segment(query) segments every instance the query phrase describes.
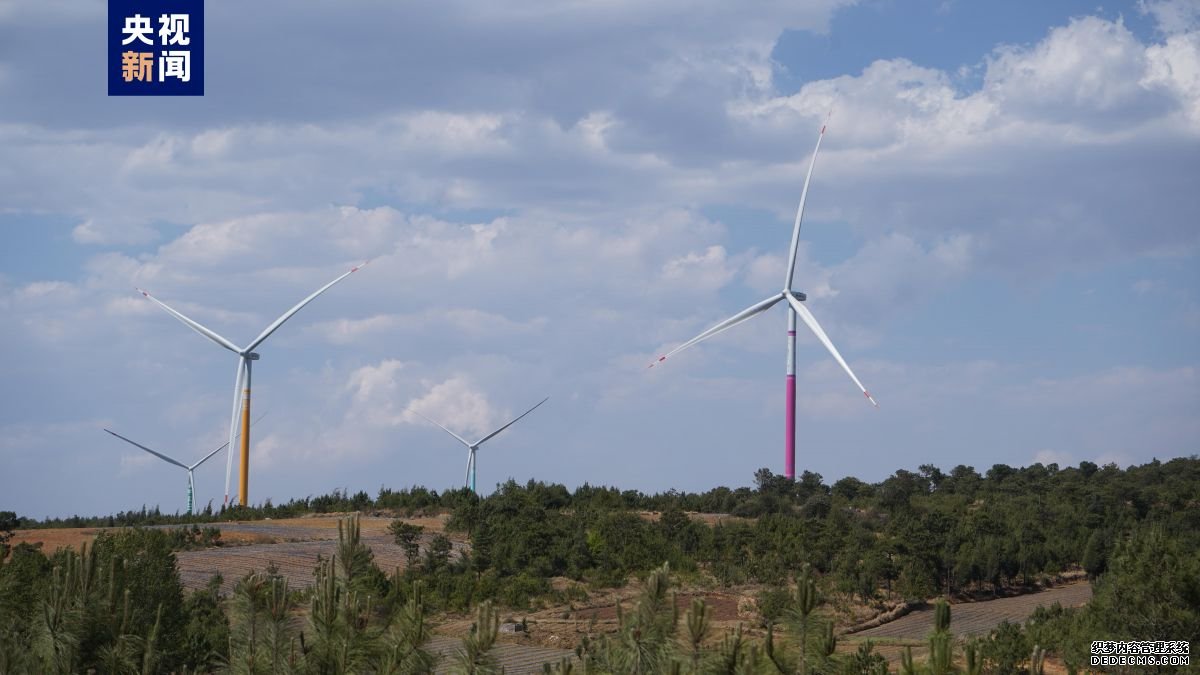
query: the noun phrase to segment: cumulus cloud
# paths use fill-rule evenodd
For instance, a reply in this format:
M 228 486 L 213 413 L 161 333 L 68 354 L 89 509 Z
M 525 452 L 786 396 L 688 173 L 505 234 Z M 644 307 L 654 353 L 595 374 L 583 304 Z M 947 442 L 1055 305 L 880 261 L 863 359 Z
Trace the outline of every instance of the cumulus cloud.
M 702 252 L 691 252 L 683 256 L 669 260 L 663 264 L 661 278 L 667 283 L 685 285 L 706 290 L 716 290 L 726 285 L 733 277 L 735 272 L 727 263 L 726 251 L 723 246 L 715 245 L 709 247 Z
M 355 405 L 349 413 L 351 420 L 362 420 L 377 427 L 393 427 L 404 424 L 422 426 L 429 424 L 420 415 L 434 420 L 464 436 L 478 437 L 493 429 L 498 422 L 498 413 L 476 382 L 466 375 L 456 374 L 439 381 L 423 378 L 406 371 L 404 364 L 396 360 L 385 360 L 377 364 L 360 367 L 350 375 L 346 387 Z
M 404 367 L 403 362 L 390 358 L 375 365 L 364 366 L 352 372 L 346 386 L 357 406 L 356 414 L 377 425 L 395 425 L 404 414 L 403 410 L 397 410 L 399 384 L 396 377 Z
M 498 422 L 498 416 L 485 395 L 465 376 L 456 376 L 428 387 L 425 395 L 414 398 L 406 408 L 436 421 L 465 437 L 469 434 L 468 440 L 473 441 L 492 430 Z M 419 417 L 406 413 L 405 420 L 410 423 L 425 423 Z
M 73 240 L 81 244 L 143 244 L 153 241 L 158 238 L 158 232 L 151 227 L 146 225 L 128 224 L 120 225 L 112 223 L 98 223 L 90 219 L 75 227 L 72 231 Z
M 1157 22 L 1159 30 L 1169 35 L 1191 31 L 1200 26 L 1200 7 L 1189 0 L 1139 0 L 1138 7 L 1142 12 L 1151 14 Z
M 631 112 L 607 105 L 565 122 L 539 107 L 467 113 L 423 108 L 309 122 L 221 123 L 195 129 L 163 129 L 147 138 L 126 128 L 64 131 L 26 125 L 9 125 L 3 138 L 26 171 L 0 175 L 16 209 L 41 209 L 48 203 L 85 220 L 76 237 L 99 242 L 102 232 L 149 233 L 144 225 L 119 227 L 131 218 L 179 223 L 202 222 L 164 250 L 174 258 L 198 262 L 237 262 L 271 246 L 273 231 L 306 222 L 370 233 L 337 243 L 342 255 L 373 255 L 370 243 L 394 242 L 398 227 L 425 228 L 424 215 L 403 216 L 384 208 L 345 209 L 370 195 L 430 209 L 491 209 L 560 222 L 608 223 L 626 221 L 663 206 L 734 202 L 788 216 L 808 162 L 796 139 L 809 137 L 831 106 L 836 110 L 810 201 L 810 220 L 841 220 L 869 240 L 901 233 L 929 247 L 969 233 L 974 261 L 1027 273 L 1057 268 L 1066 249 L 1078 263 L 1197 245 L 1187 216 L 1195 201 L 1184 170 L 1200 143 L 1200 59 L 1196 32 L 1174 33 L 1160 43 L 1143 43 L 1119 22 L 1086 16 L 1049 31 L 1044 40 L 1026 46 L 1001 46 L 987 57 L 979 90 L 961 90 L 949 74 L 900 59 L 877 61 L 858 74 L 807 83 L 796 94 L 780 95 L 763 85 L 720 92 L 722 122 L 738 141 L 718 144 L 706 136 L 704 158 L 684 151 L 698 143 L 662 132 L 679 125 L 664 118 L 652 132 L 630 132 Z M 469 240 L 456 243 L 445 268 L 450 276 L 463 274 L 512 223 L 498 219 L 478 224 Z M 123 158 L 121 171 L 104 170 L 113 157 Z M 701 255 L 720 243 L 710 240 L 692 251 Z M 729 270 L 714 269 L 713 284 L 727 278 Z M 653 122 L 639 113 L 637 125 Z
M 816 443 L 872 466 L 896 438 L 949 459 L 986 429 L 979 452 L 1023 462 L 1040 447 L 1082 458 L 1121 452 L 1136 439 L 1115 424 L 1091 434 L 1094 409 L 1118 407 L 1128 391 L 1140 399 L 1119 419 L 1149 432 L 1154 452 L 1195 441 L 1197 431 L 1166 391 L 1193 402 L 1196 384 L 1179 368 L 1090 363 L 1043 383 L 1031 365 L 928 353 L 932 330 L 909 326 L 913 311 L 970 284 L 1028 285 L 1123 264 L 1147 264 L 1118 285 L 1165 277 L 1159 259 L 1191 260 L 1200 242 L 1195 158 L 1200 151 L 1200 39 L 1184 3 L 1146 3 L 1162 32 L 1150 40 L 1117 21 L 1085 16 L 1052 28 L 1029 45 L 980 46 L 977 80 L 897 57 L 783 92 L 773 78 L 772 49 L 785 28 L 824 32 L 841 1 L 767 3 L 754 10 L 723 2 L 470 5 L 456 0 L 413 10 L 369 0 L 374 22 L 342 7 L 210 7 L 235 43 L 271 17 L 276 35 L 328 46 L 352 28 L 368 70 L 339 49 L 309 49 L 283 74 L 231 53 L 209 62 L 213 96 L 131 111 L 129 100 L 83 111 L 62 93 L 87 90 L 79 71 L 94 19 L 58 3 L 20 2 L 0 19 L 2 89 L 0 190 L 6 215 L 51 214 L 73 224 L 72 242 L 106 249 L 75 269 L 0 282 L 0 306 L 6 314 L 4 381 L 16 384 L 11 415 L 33 415 L 24 383 L 47 382 L 39 401 L 144 421 L 148 409 L 186 410 L 149 423 L 200 447 L 225 436 L 232 362 L 130 289 L 137 284 L 233 340 L 244 341 L 309 292 L 363 259 L 373 263 L 288 322 L 255 369 L 256 397 L 284 421 L 254 437 L 264 482 L 288 496 L 319 489 L 373 460 L 415 482 L 438 461 L 421 452 L 434 429 L 405 411 L 413 408 L 464 434 L 485 433 L 515 409 L 552 391 L 563 406 L 513 475 L 624 481 L 612 449 L 655 447 L 653 475 L 666 476 L 682 448 L 728 446 L 745 452 L 705 456 L 704 488 L 778 442 L 779 386 L 762 384 L 782 368 L 782 310 L 708 342 L 671 370 L 644 372 L 654 346 L 675 344 L 779 287 L 787 252 L 753 226 L 707 214 L 726 206 L 776 217 L 779 232 L 788 232 L 817 128 L 834 109 L 810 194 L 795 286 L 885 408 L 874 412 L 815 342 L 802 338 L 802 412 Z M 1195 296 L 1170 297 L 1182 330 L 1196 330 Z M 90 430 L 76 429 L 55 443 L 63 457 L 88 447 Z M 49 55 L 29 44 L 52 29 L 66 47 Z M 1015 415 L 1046 434 L 1006 438 Z M 21 54 L 43 54 L 35 69 Z M 593 422 L 595 408 L 616 418 Z
M 994 54 L 987 67 L 983 89 L 1005 117 L 1031 120 L 1041 123 L 1060 123 L 1083 129 L 1127 127 L 1131 122 L 1160 115 L 1170 106 L 1170 100 L 1159 92 L 1144 86 L 1142 81 L 1147 69 L 1147 49 L 1122 24 L 1095 17 L 1073 19 L 1067 26 L 1053 29 L 1046 39 L 1030 48 L 1003 47 Z

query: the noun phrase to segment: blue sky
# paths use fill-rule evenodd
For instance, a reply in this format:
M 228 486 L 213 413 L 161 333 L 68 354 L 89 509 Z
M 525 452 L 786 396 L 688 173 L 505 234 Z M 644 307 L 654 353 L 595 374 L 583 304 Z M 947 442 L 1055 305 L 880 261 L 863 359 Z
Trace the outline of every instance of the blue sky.
M 102 60 L 106 3 L 83 0 L 15 0 L 0 7 L 0 348 L 0 507 L 35 517 L 185 505 L 186 475 L 103 434 L 104 426 L 186 460 L 219 446 L 226 438 L 235 360 L 133 292 L 138 285 L 240 344 L 313 289 L 364 258 L 374 261 L 298 314 L 266 343 L 254 372 L 255 411 L 268 413 L 253 433 L 251 500 L 416 484 L 442 489 L 460 484 L 466 453 L 408 408 L 477 436 L 549 394 L 550 402 L 478 453 L 482 489 L 508 478 L 600 483 L 652 491 L 748 484 L 758 466 L 782 471 L 785 312 L 778 308 L 647 371 L 651 358 L 779 288 L 802 174 L 822 119 L 834 110 L 812 186 L 795 286 L 882 407 L 872 410 L 811 336 L 799 340 L 798 468 L 877 481 L 900 467 L 1095 461 L 1127 464 L 1196 453 L 1200 444 L 1200 228 L 1200 12 L 1193 3 L 970 3 L 950 1 L 662 2 L 480 3 L 458 0 L 417 7 L 373 0 L 325 4 L 207 4 L 206 95 L 201 99 L 107 98 Z M 197 470 L 197 502 L 221 501 L 225 456 Z

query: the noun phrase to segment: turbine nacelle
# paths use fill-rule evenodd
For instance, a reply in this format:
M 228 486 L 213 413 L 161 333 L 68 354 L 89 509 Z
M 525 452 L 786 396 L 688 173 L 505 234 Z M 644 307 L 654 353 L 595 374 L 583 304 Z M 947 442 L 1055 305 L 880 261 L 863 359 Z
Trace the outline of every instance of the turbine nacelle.
M 154 450 L 105 428 L 104 431 L 146 452 L 187 471 L 188 477 L 188 514 L 193 513 L 194 501 L 194 470 L 220 451 L 228 446 L 227 442 L 209 453 L 198 461 L 190 465 L 181 462 L 163 453 Z
M 813 171 L 825 130 L 823 125 L 806 173 L 793 227 L 783 290 L 748 307 L 736 314 L 712 326 L 689 340 L 678 345 L 647 366 L 652 368 L 678 352 L 753 318 L 783 301 L 788 308 L 787 356 L 786 367 L 786 407 L 785 474 L 789 479 L 794 477 L 795 419 L 795 354 L 797 319 L 801 320 L 807 326 L 872 405 L 879 406 L 875 400 L 850 368 L 807 307 L 803 303 L 807 298 L 806 294 L 791 290 L 798 257 L 801 226 Z
M 475 459 L 476 453 L 480 446 L 538 408 L 550 398 L 546 397 L 535 405 L 518 416 L 474 443 L 468 441 L 440 423 L 408 407 L 408 411 L 437 426 L 468 448 L 468 459 L 465 479 L 468 487 L 473 493 L 475 489 Z
M 249 412 L 251 362 L 259 360 L 260 356 L 254 350 L 284 323 L 306 305 L 343 279 L 367 265 L 369 260 L 353 267 L 306 297 L 270 324 L 251 342 L 243 348 L 165 304 L 145 290 L 138 288 L 138 292 L 186 325 L 209 340 L 239 356 L 236 373 L 228 448 L 225 488 L 225 504 L 229 501 L 229 487 L 232 470 L 233 447 L 237 437 L 239 414 L 242 410 Z M 247 489 L 249 456 L 249 435 L 247 425 L 243 430 L 241 484 L 239 500 L 242 505 L 248 504 Z M 241 420 L 243 424 L 249 425 L 248 414 L 247 419 Z

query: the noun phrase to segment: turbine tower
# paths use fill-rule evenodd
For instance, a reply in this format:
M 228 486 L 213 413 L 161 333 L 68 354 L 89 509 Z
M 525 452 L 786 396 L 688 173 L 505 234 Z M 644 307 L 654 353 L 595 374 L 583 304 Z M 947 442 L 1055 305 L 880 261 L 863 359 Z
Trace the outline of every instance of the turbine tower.
M 203 458 L 191 465 L 184 464 L 164 454 L 151 449 L 108 429 L 103 429 L 108 433 L 157 457 L 169 463 L 180 467 L 186 470 L 188 474 L 188 490 L 187 515 L 193 514 L 194 498 L 194 470 L 220 451 L 228 446 L 228 441 L 209 453 Z
M 745 321 L 769 309 L 782 300 L 788 304 L 785 398 L 785 474 L 790 480 L 795 478 L 795 418 L 796 390 L 795 369 L 797 316 L 808 326 L 841 367 L 874 406 L 878 407 L 877 403 L 850 368 L 812 314 L 803 303 L 807 299 L 805 293 L 792 291 L 802 220 L 810 183 L 820 147 L 826 128 L 822 125 L 804 182 L 800 201 L 795 218 L 784 285 L 781 291 L 753 305 L 733 316 L 715 325 L 658 358 L 650 367 L 687 348 Z
M 466 485 L 472 492 L 476 492 L 476 452 L 483 443 L 497 435 L 546 402 L 549 397 L 547 397 L 517 417 L 473 443 L 469 442 L 441 424 L 410 408 L 411 411 L 431 423 L 437 426 L 468 448 L 468 456 L 466 470 Z
M 224 503 L 229 504 L 229 489 L 232 471 L 232 448 L 237 437 L 239 418 L 241 423 L 241 450 L 238 501 L 241 506 L 248 505 L 249 457 L 249 440 L 252 362 L 261 358 L 254 351 L 277 329 L 303 307 L 337 283 L 367 265 L 369 260 L 350 269 L 305 298 L 274 321 L 256 338 L 244 348 L 239 347 L 227 339 L 170 307 L 142 289 L 137 289 L 141 294 L 157 304 L 167 312 L 183 323 L 220 346 L 238 355 L 233 404 L 228 446 L 231 450 L 227 457 L 227 464 Z

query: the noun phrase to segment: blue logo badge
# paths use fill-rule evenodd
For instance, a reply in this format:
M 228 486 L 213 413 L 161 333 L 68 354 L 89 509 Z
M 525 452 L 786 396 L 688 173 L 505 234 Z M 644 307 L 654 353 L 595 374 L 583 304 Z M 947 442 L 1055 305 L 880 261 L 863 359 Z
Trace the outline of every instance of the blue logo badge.
M 108 0 L 108 95 L 113 96 L 202 96 L 204 92 L 204 45 L 203 0 Z

